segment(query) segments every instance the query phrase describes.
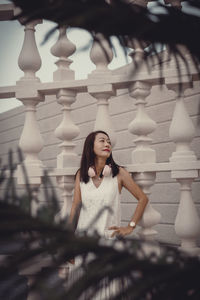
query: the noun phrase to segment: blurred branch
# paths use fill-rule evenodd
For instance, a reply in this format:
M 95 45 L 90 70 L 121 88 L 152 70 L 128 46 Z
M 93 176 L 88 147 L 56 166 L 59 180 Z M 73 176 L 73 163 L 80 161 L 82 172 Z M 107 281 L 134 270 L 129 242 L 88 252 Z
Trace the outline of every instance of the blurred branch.
M 150 242 L 134 239 L 105 240 L 96 234 L 92 236 L 87 236 L 86 232 L 82 234 L 74 234 L 73 230 L 66 221 L 56 225 L 52 217 L 47 219 L 44 212 L 48 215 L 49 206 L 43 207 L 43 214 L 33 217 L 19 206 L 22 201 L 15 201 L 16 193 L 11 193 L 13 199 L 9 198 L 9 204 L 5 198 L 0 203 L 0 245 L 6 244 L 10 251 L 10 255 L 5 257 L 0 263 L 0 281 L 7 280 L 4 290 L 4 295 L 10 294 L 12 299 L 22 299 L 25 290 L 17 288 L 21 281 L 13 277 L 14 272 L 18 272 L 27 267 L 36 269 L 37 265 L 42 266 L 42 261 L 47 261 L 44 268 L 38 268 L 37 276 L 31 289 L 40 293 L 43 300 L 79 299 L 84 294 L 88 295 L 88 299 L 98 294 L 102 288 L 111 285 L 115 282 L 119 285 L 120 289 L 108 299 L 123 299 L 121 298 L 140 300 L 148 298 L 166 300 L 189 299 L 199 299 L 200 295 L 199 277 L 200 273 L 200 261 L 198 257 L 190 257 L 174 248 L 170 247 L 156 246 Z M 78 259 L 82 258 L 82 262 L 77 270 L 77 276 L 71 284 L 67 284 L 67 278 L 63 279 L 59 278 L 57 270 L 64 265 L 67 269 L 66 262 L 72 257 Z M 54 197 L 53 202 L 58 201 L 53 193 L 46 193 L 49 205 Z M 152 247 L 153 251 L 145 251 L 146 247 Z M 51 182 L 45 179 L 44 184 L 48 183 L 48 189 Z M 16 241 L 19 247 L 12 247 Z M 10 165 L 13 160 L 10 156 Z
M 198 0 L 188 0 L 187 2 L 190 12 L 181 11 L 175 7 L 163 4 L 157 0 L 157 9 L 146 8 L 132 3 L 126 0 L 113 0 L 109 3 L 105 0 L 29 0 L 10 0 L 22 10 L 14 19 L 18 19 L 23 17 L 24 23 L 37 19 L 43 19 L 52 21 L 56 23 L 55 28 L 46 34 L 46 39 L 48 39 L 56 28 L 63 25 L 70 27 L 81 28 L 87 30 L 93 36 L 97 33 L 102 33 L 113 47 L 111 37 L 116 36 L 124 49 L 128 46 L 129 42 L 134 39 L 141 42 L 145 41 L 153 45 L 148 51 L 148 55 L 159 54 L 156 47 L 157 43 L 163 45 L 167 45 L 172 53 L 180 57 L 180 53 L 178 49 L 178 45 L 182 45 L 186 47 L 192 56 L 199 70 L 200 50 L 200 45 L 198 39 L 200 28 L 200 5 Z M 182 57 L 185 63 L 187 60 Z

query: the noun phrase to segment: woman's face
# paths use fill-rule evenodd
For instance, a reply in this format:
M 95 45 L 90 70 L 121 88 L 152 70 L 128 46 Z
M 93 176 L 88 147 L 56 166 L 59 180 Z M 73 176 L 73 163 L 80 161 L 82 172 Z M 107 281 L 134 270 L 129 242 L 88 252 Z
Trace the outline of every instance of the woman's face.
M 94 151 L 95 155 L 99 157 L 103 157 L 107 159 L 110 156 L 111 152 L 111 144 L 110 140 L 108 136 L 102 133 L 98 133 L 95 137 L 94 144 Z

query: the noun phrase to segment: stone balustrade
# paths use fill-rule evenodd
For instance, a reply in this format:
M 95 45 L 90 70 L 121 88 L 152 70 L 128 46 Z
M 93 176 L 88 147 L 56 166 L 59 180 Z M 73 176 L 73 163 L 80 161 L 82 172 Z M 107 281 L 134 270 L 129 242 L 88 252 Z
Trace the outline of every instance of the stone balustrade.
M 51 49 L 51 54 L 57 58 L 56 64 L 57 69 L 53 74 L 53 81 L 44 83 L 35 75 L 41 66 L 41 60 L 35 38 L 36 25 L 43 22 L 39 20 L 25 25 L 24 40 L 18 62 L 19 67 L 25 74 L 12 86 L 0 87 L 0 99 L 15 97 L 23 103 L 25 112 L 25 119 L 19 142 L 19 146 L 24 155 L 24 161 L 18 167 L 14 175 L 19 185 L 23 187 L 28 179 L 24 177 L 24 167 L 25 167 L 31 189 L 30 211 L 33 216 L 37 214 L 38 206 L 38 195 L 45 173 L 54 178 L 60 193 L 62 205 L 60 212 L 55 216 L 55 221 L 66 219 L 69 214 L 73 197 L 74 177 L 79 166 L 80 157 L 76 151 L 76 140 L 80 134 L 80 128 L 73 119 L 73 108 L 79 94 L 86 93 L 95 99 L 97 107 L 93 130 L 105 130 L 110 136 L 113 148 L 121 143 L 117 139 L 117 133 L 111 117 L 112 113 L 110 106 L 111 99 L 115 101 L 117 93 L 121 90 L 126 89 L 135 106 L 135 115 L 127 127 L 127 131 L 133 138 L 132 150 L 129 161 L 125 166 L 132 175 L 134 180 L 143 190 L 150 200 L 139 223 L 137 234 L 143 239 L 156 241 L 158 233 L 157 227 L 165 216 L 158 211 L 152 203 L 152 190 L 156 184 L 157 174 L 162 174 L 168 172 L 171 176 L 172 180 L 176 180 L 180 187 L 178 207 L 174 221 L 174 230 L 180 242 L 180 249 L 192 255 L 198 255 L 200 251 L 198 240 L 200 233 L 200 220 L 195 203 L 193 199 L 192 189 L 194 181 L 199 177 L 200 162 L 190 146 L 195 136 L 195 128 L 184 104 L 184 97 L 192 83 L 199 80 L 195 66 L 190 62 L 190 78 L 184 65 L 180 64 L 183 86 L 181 95 L 179 91 L 179 80 L 175 65 L 172 60 L 167 67 L 163 61 L 163 72 L 162 76 L 155 66 L 149 74 L 144 66 L 143 60 L 145 43 L 143 47 L 133 40 L 130 44 L 132 62 L 128 65 L 125 72 L 110 71 L 108 67 L 113 58 L 113 51 L 101 35 L 97 35 L 90 52 L 90 58 L 97 68 L 83 80 L 75 80 L 75 73 L 69 68 L 72 61 L 69 57 L 76 51 L 75 45 L 68 39 L 65 26 L 60 28 L 58 39 Z M 176 100 L 169 130 L 169 137 L 176 147 L 166 162 L 157 162 L 157 153 L 152 146 L 154 134 L 159 126 L 148 112 L 149 98 L 154 86 L 161 84 L 167 89 L 174 92 Z M 48 168 L 40 157 L 41 150 L 45 150 L 43 139 L 36 116 L 38 104 L 45 101 L 45 97 L 53 95 L 62 112 L 59 124 L 55 126 L 53 135 L 60 141 L 56 164 L 53 168 Z M 20 270 L 20 274 L 27 276 L 29 285 L 33 283 L 39 270 L 44 267 L 47 262 L 38 257 L 36 263 L 37 268 Z M 39 299 L 39 295 L 30 292 L 27 299 Z M 175 6 L 181 9 L 181 1 L 169 1 Z M 139 70 L 135 71 L 135 62 L 136 62 Z M 148 1 L 144 0 L 142 5 L 146 5 Z M 159 195 L 162 203 L 163 194 Z M 13 8 L 10 6 L 9 16 Z M 119 116 L 117 122 L 122 122 Z M 186 52 L 188 62 L 190 59 Z M 101 46 L 97 41 L 101 40 Z M 4 7 L 7 12 L 8 6 Z M 169 202 L 174 200 L 168 199 Z
M 200 233 L 200 220 L 192 198 L 192 183 L 198 176 L 200 164 L 190 146 L 194 136 L 194 127 L 184 105 L 184 90 L 191 87 L 191 81 L 183 64 L 180 66 L 184 82 L 184 88 L 181 98 L 178 92 L 178 75 L 173 64 L 164 69 L 161 79 L 159 71 L 154 68 L 149 74 L 143 67 L 130 76 L 134 63 L 130 63 L 130 72 L 119 74 L 109 70 L 108 65 L 112 60 L 113 55 L 109 45 L 99 34 L 91 49 L 90 57 L 96 68 L 85 80 L 75 80 L 74 73 L 69 67 L 72 62 L 69 58 L 75 51 L 75 47 L 66 34 L 66 27 L 60 27 L 58 40 L 51 49 L 51 53 L 58 58 L 56 62 L 57 68 L 53 75 L 53 82 L 42 83 L 35 75 L 41 65 L 41 61 L 35 39 L 35 26 L 42 21 L 35 21 L 25 26 L 24 42 L 19 57 L 19 66 L 24 73 L 23 77 L 13 86 L 0 87 L 0 99 L 15 97 L 24 103 L 26 117 L 20 140 L 19 145 L 25 156 L 24 164 L 29 178 L 30 184 L 33 189 L 32 210 L 33 215 L 37 213 L 37 207 L 36 203 L 37 193 L 42 182 L 43 171 L 48 169 L 39 158 L 39 154 L 43 148 L 43 143 L 36 116 L 36 108 L 39 103 L 45 101 L 46 96 L 53 95 L 62 111 L 62 119 L 57 127 L 55 126 L 55 137 L 61 141 L 59 146 L 61 150 L 57 157 L 57 165 L 48 172 L 49 176 L 56 178 L 57 184 L 61 192 L 63 206 L 57 218 L 65 218 L 69 213 L 73 195 L 74 181 L 74 176 L 79 166 L 80 158 L 75 150 L 76 143 L 73 141 L 79 136 L 80 130 L 72 118 L 73 106 L 79 93 L 86 92 L 96 99 L 97 107 L 96 119 L 93 130 L 101 129 L 108 132 L 114 148 L 117 141 L 117 135 L 111 120 L 109 108 L 110 99 L 116 96 L 116 92 L 122 89 L 128 89 L 129 95 L 133 100 L 136 107 L 136 117 L 129 123 L 128 132 L 134 136 L 134 146 L 130 160 L 126 167 L 135 180 L 149 197 L 150 201 L 139 224 L 141 228 L 138 233 L 142 238 L 156 240 L 157 231 L 153 228 L 159 224 L 163 216 L 151 205 L 151 189 L 155 184 L 157 172 L 171 172 L 171 177 L 180 184 L 180 201 L 175 222 L 175 231 L 181 242 L 181 249 L 193 254 L 198 254 L 200 249 L 197 244 L 197 240 Z M 157 124 L 148 114 L 146 109 L 148 102 L 148 97 L 151 93 L 153 87 L 161 82 L 169 90 L 173 90 L 176 94 L 176 103 L 169 133 L 170 138 L 176 144 L 176 149 L 171 155 L 168 162 L 160 163 L 156 161 L 156 151 L 151 147 L 152 141 L 151 135 L 157 130 Z M 16 174 L 17 182 L 21 185 L 25 184 L 21 165 L 19 165 Z M 193 81 L 198 80 L 196 68 L 191 63 L 190 70 Z M 137 46 L 135 57 L 140 63 L 143 56 L 141 47 Z M 97 41 L 98 39 L 102 42 L 103 48 Z

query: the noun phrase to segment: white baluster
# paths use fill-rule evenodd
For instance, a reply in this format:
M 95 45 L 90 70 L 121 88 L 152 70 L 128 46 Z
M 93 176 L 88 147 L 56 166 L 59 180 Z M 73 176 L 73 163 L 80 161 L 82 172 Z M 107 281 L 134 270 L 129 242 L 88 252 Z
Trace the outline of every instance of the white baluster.
M 63 141 L 59 146 L 61 147 L 61 153 L 57 157 L 57 169 L 60 169 L 72 167 L 77 167 L 78 169 L 79 163 L 79 159 L 78 155 L 74 151 L 75 144 L 73 141 L 74 138 L 78 136 L 80 131 L 78 127 L 72 121 L 70 113 L 71 109 L 71 105 L 75 100 L 75 95 L 76 95 L 73 91 L 69 91 L 62 88 L 57 95 L 58 103 L 63 105 L 63 119 L 59 126 L 56 128 L 55 133 L 56 137 Z M 60 189 L 63 202 L 63 206 L 59 215 L 62 218 L 66 217 L 69 212 L 71 206 L 72 198 L 72 192 L 74 185 L 74 175 L 68 175 L 66 176 L 57 176 L 57 182 Z
M 57 95 L 58 103 L 63 104 L 63 119 L 59 126 L 56 128 L 55 133 L 56 137 L 63 141 L 59 146 L 61 147 L 61 153 L 57 157 L 57 168 L 60 169 L 72 167 L 77 167 L 78 169 L 79 163 L 79 157 L 74 151 L 75 144 L 72 140 L 79 135 L 79 129 L 72 121 L 70 114 L 71 109 L 71 105 L 75 100 L 75 94 L 73 91 L 69 91 L 61 89 Z M 61 210 L 59 214 L 56 218 L 65 218 L 69 213 L 72 201 L 72 191 L 74 187 L 74 175 L 68 175 L 66 176 L 57 176 L 57 181 L 59 189 L 60 187 L 63 205 Z
M 108 133 L 109 136 L 111 140 L 112 147 L 114 147 L 116 143 L 116 134 L 113 127 L 109 113 L 109 105 L 108 101 L 109 97 L 115 93 L 112 89 L 112 85 L 108 84 L 106 88 L 104 84 L 100 87 L 101 90 L 102 88 L 102 92 L 94 92 L 100 89 L 99 88 L 98 86 L 90 86 L 88 87 L 88 91 L 91 95 L 97 99 L 97 112 L 96 119 L 94 127 L 94 131 L 98 130 L 102 130 Z M 107 92 L 104 91 L 107 89 Z
M 112 61 L 113 55 L 112 48 L 111 50 L 109 43 L 105 39 L 102 34 L 96 34 L 98 41 L 94 41 L 91 49 L 90 56 L 91 59 L 96 66 L 96 68 L 88 77 L 96 79 L 97 84 L 88 87 L 88 91 L 91 95 L 97 99 L 97 112 L 96 119 L 94 127 L 94 131 L 97 130 L 102 130 L 108 133 L 110 137 L 113 148 L 116 143 L 116 137 L 109 113 L 109 98 L 115 94 L 112 84 L 108 84 L 98 85 L 98 81 L 100 77 L 111 76 L 111 72 L 108 68 L 108 64 Z
M 24 73 L 24 76 L 16 83 L 22 88 L 16 92 L 16 98 L 22 101 L 25 107 L 25 121 L 19 144 L 20 147 L 26 156 L 25 161 L 26 166 L 41 166 L 42 164 L 38 157 L 38 153 L 42 150 L 43 146 L 43 141 L 41 136 L 36 118 L 36 106 L 40 101 L 44 101 L 44 97 L 38 93 L 38 92 L 34 87 L 34 82 L 40 80 L 35 75 L 36 71 L 41 67 L 41 61 L 39 53 L 37 47 L 35 39 L 35 29 L 34 29 L 37 24 L 42 22 L 41 20 L 37 20 L 32 22 L 25 25 L 25 35 L 23 44 L 21 52 L 18 60 L 19 66 Z
M 75 102 L 76 98 L 76 92 L 72 90 L 64 89 L 60 89 L 56 96 L 57 96 L 57 102 L 62 105 L 63 118 L 61 122 L 55 131 L 55 136 L 63 142 L 59 145 L 61 148 L 61 153 L 57 157 L 57 171 L 65 168 L 76 167 L 78 168 L 79 164 L 79 157 L 74 151 L 75 143 L 74 145 L 73 139 L 79 135 L 80 130 L 74 123 L 71 117 L 71 105 Z M 60 33 L 59 34 L 58 40 L 55 45 L 51 49 L 51 53 L 56 56 L 59 57 L 56 63 L 58 68 L 53 75 L 54 81 L 74 79 L 74 71 L 70 70 L 69 66 L 73 62 L 67 57 L 72 55 L 76 49 L 73 43 L 67 38 L 66 33 L 66 26 L 64 26 L 59 29 Z M 61 210 L 56 217 L 57 221 L 66 217 L 69 213 L 71 205 L 72 199 L 72 191 L 74 187 L 74 174 L 69 175 L 57 176 L 57 180 L 58 186 L 61 191 L 61 196 L 63 201 L 63 205 Z
M 40 79 L 36 77 L 35 73 L 40 69 L 41 65 L 41 60 L 36 43 L 35 38 L 35 26 L 38 24 L 42 23 L 42 20 L 35 20 L 25 25 L 25 30 L 24 28 L 25 33 L 24 40 L 21 52 L 18 59 L 18 64 L 20 68 L 24 73 L 24 76 L 16 83 L 22 83 L 25 81 L 32 81 L 30 82 L 36 81 L 40 81 Z
M 43 146 L 43 140 L 41 136 L 38 124 L 36 118 L 36 110 L 35 106 L 39 103 L 34 100 L 36 99 L 28 100 L 23 100 L 19 99 L 24 103 L 25 107 L 25 114 L 26 112 L 24 127 L 20 138 L 19 145 L 20 149 L 22 150 L 25 155 L 25 161 L 26 166 L 42 166 L 42 163 L 40 159 L 39 161 L 38 155 L 41 150 L 42 150 Z
M 136 65 L 137 67 L 141 66 L 144 62 L 144 56 L 145 54 L 144 49 L 149 45 L 145 42 L 139 41 L 135 39 L 131 39 L 133 40 L 129 40 L 128 45 L 129 49 L 130 48 L 134 50 L 130 52 L 129 55 L 131 57 L 133 64 L 132 63 L 132 68 L 130 68 L 129 72 L 134 72 L 135 70 Z
M 72 140 L 79 135 L 80 130 L 79 130 L 78 126 L 76 126 L 72 120 L 70 113 L 71 109 L 71 104 L 75 101 L 75 97 L 76 93 L 72 91 L 65 89 L 61 89 L 58 93 L 57 95 L 58 103 L 62 105 L 63 117 L 62 121 L 58 127 L 56 128 L 55 133 L 56 137 L 63 141 L 59 146 L 61 147 L 61 153 L 58 155 L 57 160 L 57 168 L 74 167 L 78 166 L 79 162 L 78 156 L 74 151 L 75 144 Z
M 35 107 L 38 103 L 35 99 L 29 100 L 18 98 L 24 103 L 25 107 L 25 121 L 22 133 L 20 139 L 19 143 L 19 147 L 25 155 L 25 159 L 23 163 L 26 171 L 24 172 L 22 165 L 18 165 L 17 174 L 17 180 L 19 185 L 25 185 L 26 181 L 26 177 L 25 172 L 26 172 L 28 178 L 28 182 L 32 191 L 31 193 L 30 206 L 30 212 L 32 216 L 37 215 L 37 210 L 38 206 L 37 195 L 39 191 L 39 188 L 42 182 L 42 179 L 44 166 L 42 162 L 38 156 L 39 152 L 43 149 L 43 140 L 41 136 L 38 124 L 36 118 L 36 109 Z
M 181 240 L 181 249 L 191 254 L 195 254 L 200 253 L 200 248 L 197 247 L 196 241 L 200 233 L 200 220 L 192 198 L 191 186 L 194 179 L 198 177 L 198 170 L 190 170 L 180 171 L 176 170 L 171 172 L 171 176 L 177 180 L 180 184 L 180 201 L 176 218 L 175 223 L 175 231 L 177 235 Z M 197 160 L 195 153 L 190 149 L 190 144 L 195 135 L 195 131 L 194 126 L 189 116 L 185 107 L 182 93 L 177 99 L 175 108 L 169 132 L 170 138 L 175 142 L 176 146 L 176 151 L 171 154 L 170 161 L 173 162 L 180 163 L 188 161 L 189 162 L 193 162 Z M 168 87 L 173 90 L 177 93 L 178 87 L 176 84 L 173 84 Z M 188 85 L 186 82 L 185 89 Z
M 172 153 L 172 155 L 170 159 L 170 161 L 196 161 L 196 157 L 195 153 L 191 150 L 190 145 L 191 142 L 195 135 L 195 131 L 194 126 L 189 116 L 185 107 L 184 102 L 182 97 L 178 97 L 180 98 L 177 98 L 176 105 L 174 111 L 172 120 L 169 131 L 169 135 L 171 139 L 175 142 L 176 146 L 176 151 Z
M 54 56 L 58 57 L 58 59 L 55 64 L 57 65 L 58 69 L 53 73 L 53 77 L 54 81 L 73 79 L 74 79 L 74 71 L 69 68 L 71 63 L 73 62 L 72 60 L 68 58 L 70 56 L 75 52 L 76 48 L 74 44 L 67 38 L 66 31 L 66 26 L 62 26 L 59 30 L 59 36 L 57 41 L 53 47 L 52 45 L 51 52 Z
M 160 217 L 161 219 L 160 213 L 159 213 L 154 209 L 150 203 L 148 203 L 145 209 L 145 210 L 144 214 L 139 223 L 139 224 L 142 228 L 139 232 L 139 236 L 142 238 L 150 240 L 154 240 L 156 235 L 157 235 L 157 231 L 152 228 L 154 226 L 160 222 Z M 135 181 L 141 187 L 143 191 L 147 196 L 149 198 L 150 198 L 151 190 L 150 192 L 151 187 L 155 182 L 156 177 L 156 173 L 154 172 L 149 172 L 147 173 L 135 173 L 134 172 L 133 177 Z
M 148 135 L 153 132 L 156 128 L 156 122 L 149 117 L 146 112 L 145 108 L 146 102 L 146 98 L 150 93 L 151 87 L 149 84 L 142 82 L 136 82 L 129 87 L 130 96 L 136 99 L 135 105 L 137 106 L 137 111 L 135 119 L 129 124 L 128 130 L 133 134 L 138 136 L 134 141 L 136 147 L 132 153 L 132 163 L 137 163 L 156 162 L 156 155 L 155 150 L 151 149 L 149 146 L 152 140 Z
M 181 240 L 181 245 L 180 249 L 190 254 L 200 254 L 200 249 L 197 245 L 196 241 L 200 234 L 200 220 L 195 206 L 192 198 L 192 194 L 191 185 L 195 178 L 188 178 L 182 179 L 175 177 L 180 184 L 180 201 L 175 222 L 175 231 L 177 235 Z M 195 176 L 194 171 L 191 171 L 189 175 L 187 171 L 185 176 Z
M 109 107 L 108 98 L 110 98 L 110 94 L 103 93 L 105 94 L 98 94 L 95 96 L 97 99 L 97 112 L 95 124 L 94 128 L 94 132 L 96 130 L 103 130 L 108 133 L 109 136 L 111 140 L 112 146 L 113 147 L 115 146 L 116 142 L 116 134 L 113 127 L 109 113 Z
M 71 206 L 72 202 L 73 193 L 74 185 L 74 176 L 57 176 L 57 182 L 58 186 L 61 191 L 61 195 L 62 203 L 63 201 L 62 207 L 58 215 L 56 215 L 56 221 L 62 220 L 66 218 L 70 213 Z
M 33 193 L 33 198 L 36 198 L 35 194 L 41 183 L 41 179 L 43 174 L 43 165 L 41 161 L 38 156 L 43 147 L 43 140 L 41 136 L 39 128 L 36 117 L 36 107 L 39 102 L 44 101 L 44 97 L 37 91 L 35 83 L 41 80 L 35 76 L 36 71 L 41 67 L 41 61 L 35 40 L 35 26 L 42 21 L 38 20 L 25 25 L 25 34 L 24 41 L 21 52 L 19 58 L 19 66 L 24 72 L 24 76 L 16 83 L 20 88 L 16 92 L 16 98 L 20 100 L 24 104 L 25 108 L 25 121 L 22 133 L 20 138 L 19 145 L 20 148 L 25 155 L 24 163 L 28 177 L 29 183 L 34 190 Z M 22 166 L 18 166 L 18 184 L 25 184 L 25 179 L 24 172 Z M 34 207 L 33 212 L 36 213 L 36 208 Z M 33 202 L 32 202 L 31 206 L 34 206 Z
M 97 77 L 104 77 L 104 79 L 107 74 L 111 74 L 111 72 L 108 68 L 108 64 L 112 61 L 113 57 L 113 52 L 108 42 L 104 37 L 102 34 L 98 33 L 96 36 L 97 40 L 94 40 L 92 48 L 91 47 L 90 57 L 93 63 L 95 64 L 96 68 L 96 69 L 92 71 L 92 72 L 88 77 L 96 78 Z
M 134 140 L 136 147 L 132 152 L 132 164 L 155 163 L 156 161 L 156 155 L 155 150 L 151 149 L 150 146 L 152 139 L 147 136 L 154 131 L 156 127 L 156 123 L 148 116 L 145 110 L 146 98 L 150 93 L 151 88 L 150 84 L 142 82 L 136 82 L 129 87 L 130 96 L 136 99 L 137 112 L 134 120 L 130 124 L 128 128 L 131 133 L 139 136 Z M 157 233 L 152 227 L 158 224 L 161 217 L 160 213 L 153 208 L 149 202 L 139 224 L 142 227 L 138 234 L 143 238 L 148 239 L 154 239 Z M 141 173 L 133 174 L 134 180 L 138 183 L 149 198 L 150 196 L 150 188 L 154 183 L 156 176 L 155 172 L 145 173 Z
M 41 182 L 34 184 L 32 182 L 31 187 L 31 198 L 30 209 L 30 213 L 32 217 L 36 217 L 38 212 L 38 201 L 39 203 L 38 195 Z
M 38 156 L 43 147 L 43 143 L 36 117 L 36 107 L 39 102 L 44 101 L 44 97 L 39 93 L 35 87 L 35 83 L 41 80 L 34 75 L 39 69 L 41 65 L 41 61 L 35 40 L 35 26 L 42 21 L 35 21 L 25 25 L 25 34 L 23 46 L 18 60 L 19 66 L 24 73 L 24 75 L 16 84 L 20 87 L 16 92 L 16 98 L 22 101 L 25 107 L 25 120 L 23 130 L 19 142 L 19 146 L 25 156 L 25 159 L 22 165 L 18 165 L 17 172 L 17 183 L 23 186 L 26 184 L 26 176 L 24 172 L 24 167 L 26 173 L 31 192 L 30 199 L 30 213 L 33 217 L 37 215 L 38 203 L 38 194 L 39 188 L 42 182 L 43 170 L 44 166 Z M 26 299 L 41 299 L 40 295 L 37 292 L 29 291 Z M 28 279 L 28 285 L 31 285 L 32 280 L 36 276 L 34 270 L 32 275 L 25 271 L 24 274 Z M 37 264 L 39 259 L 38 257 Z

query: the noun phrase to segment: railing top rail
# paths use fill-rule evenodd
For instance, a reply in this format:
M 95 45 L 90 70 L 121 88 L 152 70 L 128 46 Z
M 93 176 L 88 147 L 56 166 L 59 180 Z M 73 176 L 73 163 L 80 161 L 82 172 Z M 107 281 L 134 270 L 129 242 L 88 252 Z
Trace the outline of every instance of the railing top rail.
M 174 162 L 153 163 L 135 164 L 128 164 L 124 165 L 128 172 L 132 173 L 159 172 L 183 171 L 198 170 L 200 170 L 200 161 L 198 160 L 199 161 L 181 162 L 182 163 Z M 44 170 L 47 171 L 48 176 L 52 177 L 61 176 L 73 176 L 77 173 L 78 167 L 66 167 L 61 169 L 57 168 L 46 168 L 45 166 Z M 43 176 L 43 171 L 41 168 L 40 173 L 35 174 L 34 172 L 30 173 L 29 171 L 28 176 L 33 177 Z M 8 179 L 10 175 L 10 173 L 9 169 L 5 171 L 5 175 Z M 17 172 L 13 172 L 13 177 L 17 177 Z
M 111 74 L 104 77 L 93 78 L 78 80 L 68 80 L 40 83 L 42 82 L 30 82 L 30 88 L 36 90 L 40 93 L 46 95 L 53 95 L 57 93 L 61 89 L 72 89 L 78 92 L 78 93 L 87 92 L 87 86 L 101 86 L 105 85 L 112 84 L 114 88 L 118 89 L 127 88 L 134 82 L 139 81 L 147 82 L 153 85 L 161 84 L 178 84 L 180 80 L 177 75 L 174 75 L 174 67 L 173 69 L 165 70 L 164 74 L 161 75 L 164 77 L 160 77 L 160 72 L 156 70 L 150 73 L 146 72 L 140 72 L 136 73 L 131 76 L 131 74 L 119 75 Z M 14 86 L 6 86 L 0 87 L 0 99 L 9 98 L 15 97 L 16 93 L 21 91 L 26 87 L 29 82 L 21 83 Z M 188 82 L 192 79 L 194 81 L 200 80 L 198 76 L 196 76 L 197 70 L 196 72 L 195 67 L 191 67 L 191 75 L 188 75 L 187 71 L 183 68 L 181 71 L 182 76 L 181 83 Z

